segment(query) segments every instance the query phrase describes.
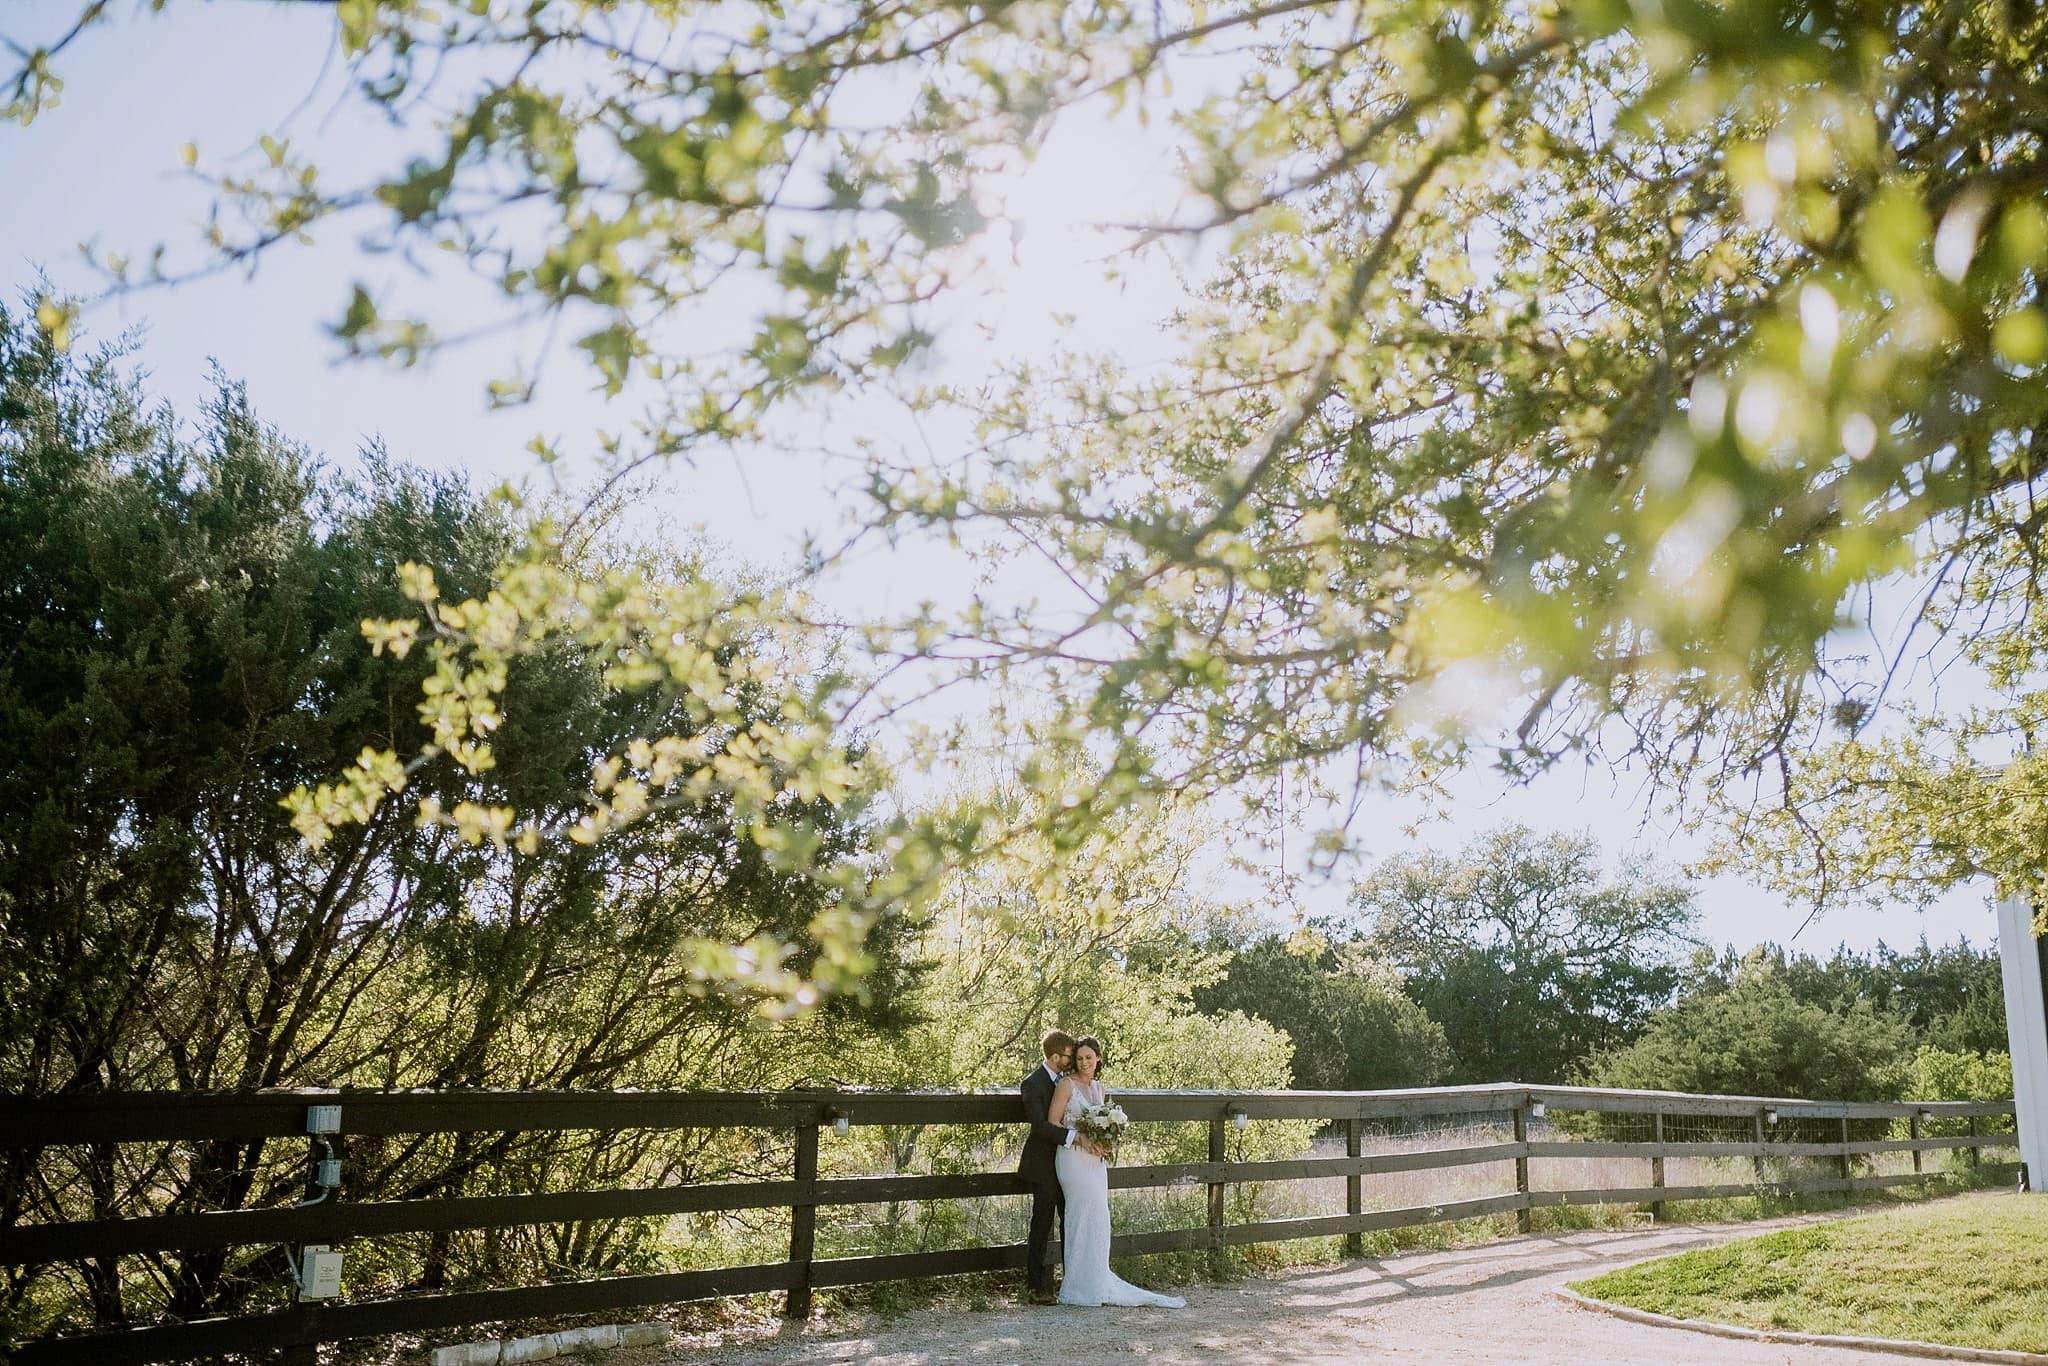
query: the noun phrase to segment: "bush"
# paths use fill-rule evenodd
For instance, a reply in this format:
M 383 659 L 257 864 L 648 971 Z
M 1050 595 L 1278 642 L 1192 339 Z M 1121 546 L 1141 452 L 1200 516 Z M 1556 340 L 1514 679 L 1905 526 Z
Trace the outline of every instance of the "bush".
M 1741 975 L 1725 990 L 1689 997 L 1654 1018 L 1637 1041 L 1591 1059 L 1581 1076 L 1585 1084 L 1610 1087 L 1837 1100 L 1894 1100 L 1907 1091 L 1909 1031 L 1904 1022 L 1859 1000 L 1829 1009 L 1798 999 L 1781 973 L 1768 970 Z
M 2009 1100 L 2015 1095 L 2010 1054 L 2004 1051 L 1983 1052 L 1946 1050 L 1925 1045 L 1916 1052 L 1907 1068 L 1906 1096 L 1916 1100 L 1957 1100 L 1976 1101 Z M 1967 1118 L 1932 1118 L 1921 1123 L 1923 1137 L 1955 1136 L 1970 1132 Z M 2012 1131 L 2013 1123 L 2011 1116 L 1983 1116 L 1978 1119 L 1979 1132 L 2003 1133 Z M 1903 1137 L 1909 1126 L 1903 1120 L 1895 1127 L 1896 1135 Z

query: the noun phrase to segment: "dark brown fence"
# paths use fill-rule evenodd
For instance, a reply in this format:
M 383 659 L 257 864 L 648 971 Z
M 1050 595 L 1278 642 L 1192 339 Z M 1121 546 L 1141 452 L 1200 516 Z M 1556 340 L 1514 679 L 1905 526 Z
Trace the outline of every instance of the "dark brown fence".
M 379 1237 L 726 1211 L 788 1210 L 789 1257 L 772 1263 L 358 1301 L 304 1299 L 278 1311 L 76 1334 L 9 1346 L 16 1363 L 152 1362 L 214 1354 L 276 1352 L 307 1362 L 325 1342 L 777 1291 L 795 1316 L 808 1313 L 813 1289 L 1022 1267 L 1022 1245 L 820 1259 L 814 1255 L 819 1207 L 1015 1196 L 1023 1187 L 1008 1170 L 931 1175 L 820 1176 L 820 1133 L 835 1125 L 1021 1125 L 1021 1101 L 1013 1094 L 806 1092 L 763 1094 L 623 1093 L 415 1093 L 300 1091 L 244 1095 L 136 1094 L 0 1100 L 0 1154 L 21 1171 L 45 1151 L 69 1145 L 306 1138 L 311 1106 L 340 1106 L 335 1138 L 344 1157 L 350 1136 L 738 1128 L 793 1133 L 789 1179 L 494 1196 L 440 1198 L 174 1213 L 72 1222 L 19 1222 L 0 1229 L 0 1268 L 268 1244 L 336 1246 Z M 1208 1160 L 1114 1168 L 1113 1189 L 1206 1186 L 1206 1221 L 1198 1226 L 1121 1234 L 1113 1244 L 1119 1256 L 1340 1236 L 1356 1256 L 1363 1232 L 1513 1213 L 1526 1231 L 1532 1208 L 1637 1203 L 1659 1218 L 1670 1201 L 1869 1190 L 1942 1178 L 1923 1161 L 1929 1152 L 2011 1146 L 2012 1102 L 1857 1103 L 1500 1085 L 1383 1092 L 1119 1092 L 1134 1123 L 1205 1123 Z M 1226 1220 L 1231 1185 L 1344 1178 L 1344 1211 L 1237 1223 Z M 1372 1178 L 1499 1163 L 1499 1192 L 1427 1204 L 1367 1209 Z M 1270 1119 L 1310 1120 L 1344 1142 L 1345 1154 L 1247 1162 L 1228 1158 L 1232 1130 Z M 1571 1172 L 1586 1159 L 1639 1159 L 1643 1185 L 1532 1183 L 1532 1173 Z M 1667 1184 L 1671 1159 L 1750 1159 L 1746 1179 Z M 1365 1152 L 1365 1133 L 1408 1125 L 1423 1136 L 1392 1151 Z M 1910 1154 L 1912 1172 L 1875 1173 L 1875 1157 Z M 1454 1146 L 1430 1146 L 1429 1130 L 1456 1135 Z M 1828 1174 L 1792 1171 L 1822 1158 Z M 1968 1131 L 1927 1135 L 1922 1125 Z

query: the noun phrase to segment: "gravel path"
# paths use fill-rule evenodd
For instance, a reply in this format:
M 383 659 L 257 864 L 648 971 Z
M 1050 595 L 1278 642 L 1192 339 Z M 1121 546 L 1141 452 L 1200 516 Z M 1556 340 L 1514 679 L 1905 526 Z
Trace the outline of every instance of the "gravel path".
M 912 1313 L 863 1330 L 795 1325 L 752 1343 L 671 1350 L 664 1359 L 689 1366 L 903 1366 L 1137 1363 L 1158 1366 L 1323 1366 L 1371 1360 L 1467 1363 L 1701 1363 L 1860 1366 L 1926 1359 L 1867 1351 L 1744 1341 L 1634 1323 L 1570 1307 L 1551 1293 L 1557 1286 L 1635 1261 L 1827 1217 L 1805 1216 L 1769 1221 L 1536 1235 L 1223 1283 L 1178 1287 L 1190 1304 L 1181 1311 L 1012 1306 L 977 1311 Z

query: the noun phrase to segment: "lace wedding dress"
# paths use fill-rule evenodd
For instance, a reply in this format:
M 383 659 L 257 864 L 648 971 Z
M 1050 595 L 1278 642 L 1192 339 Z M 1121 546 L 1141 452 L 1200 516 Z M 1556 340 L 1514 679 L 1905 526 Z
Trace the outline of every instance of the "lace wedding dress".
M 1056 1170 L 1065 1197 L 1063 1277 L 1058 1298 L 1061 1304 L 1088 1306 L 1130 1306 L 1185 1307 L 1185 1299 L 1153 1293 L 1118 1278 L 1109 1267 L 1111 1228 L 1108 1195 L 1108 1163 L 1072 1144 L 1056 1153 Z M 1077 1079 L 1062 1122 L 1070 1128 L 1085 1105 L 1102 1103 L 1104 1093 L 1100 1085 L 1084 1089 Z

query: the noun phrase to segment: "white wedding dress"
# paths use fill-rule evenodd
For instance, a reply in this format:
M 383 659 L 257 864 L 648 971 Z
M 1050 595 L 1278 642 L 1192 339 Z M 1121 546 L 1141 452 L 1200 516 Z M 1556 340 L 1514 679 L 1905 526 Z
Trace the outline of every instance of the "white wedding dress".
M 1085 1306 L 1148 1306 L 1183 1308 L 1186 1302 L 1183 1298 L 1156 1294 L 1122 1280 L 1111 1271 L 1109 1261 L 1111 1229 L 1108 1193 L 1108 1163 L 1072 1144 L 1057 1151 L 1056 1168 L 1065 1199 L 1063 1275 L 1058 1299 L 1061 1304 Z M 1103 1103 L 1104 1093 L 1099 1084 L 1086 1090 L 1077 1078 L 1062 1123 L 1071 1128 L 1084 1105 Z

